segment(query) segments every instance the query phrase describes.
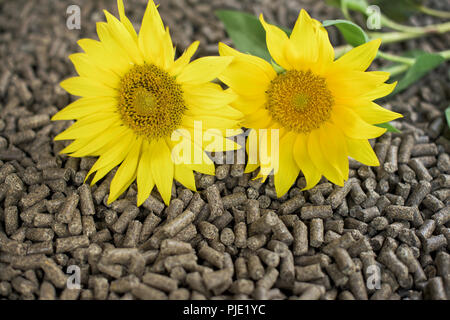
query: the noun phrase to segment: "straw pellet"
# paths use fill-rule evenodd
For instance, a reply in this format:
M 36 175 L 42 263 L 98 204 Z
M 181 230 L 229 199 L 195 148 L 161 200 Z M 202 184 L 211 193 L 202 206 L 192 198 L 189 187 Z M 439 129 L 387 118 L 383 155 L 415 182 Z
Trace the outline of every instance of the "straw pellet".
M 82 224 L 83 234 L 89 237 L 93 236 L 96 232 L 97 231 L 96 228 L 95 222 L 92 216 L 82 216 L 81 219 Z
M 421 180 L 431 181 L 434 179 L 433 178 L 428 171 L 424 164 L 416 158 L 412 158 L 408 163 L 409 167 L 416 173 L 417 178 Z
M 357 183 L 357 179 L 353 178 L 350 178 L 345 182 L 343 187 L 340 187 L 336 186 L 332 193 L 329 196 L 326 200 L 326 202 L 330 204 L 333 209 L 336 209 L 342 202 L 351 190 L 354 183 Z
M 385 210 L 388 218 L 395 220 L 398 220 L 413 221 L 415 215 L 419 208 L 415 207 L 410 207 L 395 205 L 389 205 Z
M 429 253 L 437 250 L 447 245 L 447 241 L 446 237 L 442 234 L 439 235 L 430 237 L 426 239 L 423 244 L 423 248 L 426 253 Z
M 76 249 L 77 248 L 84 247 L 88 247 L 89 245 L 89 239 L 86 235 L 83 235 L 79 236 L 74 236 L 63 238 L 57 238 L 56 241 L 56 253 L 69 252 Z
M 247 197 L 245 193 L 241 192 L 237 192 L 239 193 L 234 193 L 223 197 L 222 200 L 224 209 L 229 209 L 233 207 L 238 206 L 246 202 L 247 201 Z
M 410 159 L 413 152 L 413 148 L 415 147 L 415 140 L 413 135 L 405 135 L 407 136 L 403 137 L 402 142 L 401 142 L 398 154 L 398 162 L 402 164 L 407 164 Z
M 235 235 L 232 229 L 227 227 L 227 228 L 222 229 L 221 233 L 220 234 L 220 240 L 223 244 L 227 246 L 231 246 L 235 241 Z
M 320 279 L 324 277 L 324 274 L 321 269 L 320 264 L 316 263 L 317 264 L 313 264 L 306 266 L 300 267 L 302 266 L 295 266 L 295 270 L 296 280 L 299 281 L 305 281 L 305 282 L 313 280 Z
M 145 219 L 141 230 L 140 238 L 140 242 L 142 242 L 146 241 L 153 232 L 157 226 L 158 226 L 162 219 L 151 212 L 150 212 Z
M 246 279 L 237 279 L 239 280 L 234 281 L 232 285 L 230 287 L 230 292 L 234 293 L 235 294 L 241 294 L 250 295 L 254 290 L 255 286 L 253 281 Z
M 279 264 L 280 260 L 280 256 L 276 253 L 264 248 L 260 248 L 257 252 L 258 255 L 262 262 L 264 262 L 267 266 L 272 267 L 277 267 Z
M 309 244 L 308 237 L 308 230 L 307 226 L 301 221 L 299 220 L 295 222 L 293 229 L 293 239 L 294 237 L 293 246 L 293 252 L 294 256 L 298 256 L 303 254 L 307 252 L 308 250 L 308 242 Z
M 425 294 L 429 299 L 434 300 L 447 300 L 447 298 L 444 286 L 442 277 L 434 277 L 429 280 L 425 288 Z
M 212 223 L 219 231 L 228 226 L 231 221 L 233 221 L 233 216 L 229 211 L 225 210 L 225 212 L 220 216 L 213 220 Z
M 276 225 L 278 223 L 279 219 L 275 213 L 274 211 L 269 211 L 263 215 L 257 220 L 251 224 L 249 226 L 249 235 L 264 233 L 269 233 L 272 229 L 272 227 Z
M 293 198 L 292 198 L 285 202 L 280 206 L 280 214 L 284 214 L 285 215 L 290 214 L 301 208 L 305 203 L 305 199 L 302 195 L 298 195 Z
M 248 273 L 251 279 L 255 280 L 255 281 L 259 280 L 264 276 L 265 272 L 264 268 L 259 257 L 256 255 L 250 255 L 252 256 L 248 257 L 247 263 Z
M 333 211 L 330 205 L 322 205 L 318 206 L 303 206 L 301 210 L 301 219 L 306 220 L 317 218 L 324 219 L 330 218 L 332 216 L 333 212 Z
M 209 240 L 213 240 L 218 239 L 219 235 L 219 231 L 217 227 L 211 223 L 206 221 L 202 221 L 196 225 L 200 233 L 205 238 Z
M 134 220 L 128 224 L 128 226 L 127 231 L 123 240 L 122 245 L 123 247 L 128 248 L 133 248 L 137 247 L 137 246 L 142 228 L 142 224 L 140 221 Z
M 73 217 L 74 213 L 79 201 L 79 197 L 77 193 L 73 193 L 67 197 L 58 212 L 55 217 L 57 222 L 69 224 L 70 223 Z
M 309 244 L 311 247 L 318 248 L 321 246 L 324 241 L 324 229 L 323 220 L 319 218 L 315 218 L 310 221 L 309 228 Z
M 355 272 L 349 275 L 349 280 L 348 282 L 349 288 L 356 300 L 368 300 L 367 290 L 366 289 L 366 285 L 361 272 Z
M 267 290 L 271 289 L 275 283 L 279 275 L 279 271 L 276 268 L 272 267 L 268 267 L 266 272 L 263 277 L 259 280 L 257 282 L 257 287 L 266 289 Z
M 214 249 L 207 245 L 203 245 L 198 252 L 199 257 L 207 261 L 218 268 L 221 269 L 223 268 L 224 260 L 224 254 Z
M 251 224 L 260 218 L 260 212 L 259 201 L 253 199 L 249 199 L 246 204 L 246 218 L 247 224 Z M 241 221 L 237 221 L 235 222 L 239 222 Z
M 114 232 L 119 233 L 124 233 L 127 228 L 129 223 L 136 218 L 139 213 L 139 209 L 135 206 L 133 205 L 129 205 L 122 213 L 118 218 L 111 226 L 111 228 Z
M 247 248 L 249 248 L 251 250 L 255 251 L 260 248 L 264 246 L 264 245 L 267 241 L 267 239 L 266 235 L 262 234 L 258 234 L 250 237 L 247 240 Z
M 136 285 L 136 286 L 132 288 L 131 293 L 136 297 L 139 299 L 144 300 L 165 300 L 168 298 L 166 294 L 163 291 L 156 289 L 153 288 L 141 283 L 140 283 Z
M 77 235 L 81 234 L 83 229 L 82 226 L 81 215 L 79 210 L 75 208 L 72 219 L 68 225 L 68 230 L 71 235 Z
M 142 281 L 146 284 L 152 287 L 163 291 L 167 293 L 169 293 L 177 289 L 178 285 L 177 281 L 166 276 L 161 275 L 156 273 L 146 272 L 142 278 Z
M 443 225 L 450 221 L 450 207 L 448 206 L 446 206 L 430 217 L 436 222 L 437 227 L 438 226 Z
M 80 205 L 81 213 L 84 215 L 94 215 L 95 213 L 94 201 L 93 200 L 91 189 L 87 184 L 83 184 L 78 188 L 78 192 L 80 196 Z
M 167 222 L 161 229 L 164 234 L 168 237 L 173 237 L 183 229 L 193 222 L 195 220 L 196 214 L 191 211 L 187 210 L 175 218 Z
M 421 180 L 413 189 L 406 202 L 405 201 L 405 205 L 411 207 L 415 206 L 419 206 L 425 197 L 430 193 L 431 189 L 431 185 L 428 181 L 424 180 Z

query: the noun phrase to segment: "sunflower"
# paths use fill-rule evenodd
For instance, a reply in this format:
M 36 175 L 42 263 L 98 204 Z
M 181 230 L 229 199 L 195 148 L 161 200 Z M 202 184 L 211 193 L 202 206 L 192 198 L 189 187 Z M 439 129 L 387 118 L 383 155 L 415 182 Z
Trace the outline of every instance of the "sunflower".
M 164 25 L 153 1 L 149 0 L 138 35 L 125 14 L 122 0 L 117 0 L 120 20 L 104 10 L 107 22 L 97 22 L 98 41 L 91 39 L 82 39 L 77 42 L 84 52 L 73 54 L 69 57 L 79 75 L 61 82 L 61 86 L 73 95 L 82 97 L 56 114 L 51 120 L 77 120 L 70 128 L 56 136 L 54 140 L 74 140 L 62 152 L 74 157 L 99 156 L 87 176 L 94 174 L 91 184 L 95 184 L 116 166 L 120 165 L 111 183 L 108 203 L 114 202 L 136 179 L 138 189 L 137 204 L 141 205 L 148 197 L 155 185 L 167 205 L 171 199 L 173 178 L 192 190 L 196 190 L 193 170 L 207 174 L 214 174 L 214 164 L 204 151 L 219 151 L 218 147 L 203 147 L 202 132 L 212 128 L 222 134 L 228 129 L 238 128 L 238 119 L 243 115 L 228 105 L 237 97 L 229 90 L 224 90 L 217 84 L 211 82 L 231 63 L 233 57 L 202 57 L 190 63 L 191 58 L 198 48 L 199 41 L 192 43 L 180 57 L 174 61 L 175 50 L 168 30 Z M 180 143 L 173 138 L 173 133 L 183 129 L 180 134 L 190 149 L 186 154 L 201 154 L 199 161 L 174 161 L 173 151 Z M 201 123 L 200 139 L 196 128 L 195 123 Z M 237 145 L 227 143 L 228 149 L 235 149 Z M 216 134 L 215 139 L 225 139 L 223 135 Z
M 248 151 L 253 140 L 260 146 L 254 154 L 250 152 L 246 172 L 250 172 L 260 167 L 259 177 L 265 178 L 273 171 L 276 191 L 279 197 L 285 194 L 295 181 L 301 169 L 307 183 L 305 190 L 314 187 L 323 176 L 335 184 L 342 186 L 349 174 L 348 155 L 366 165 L 378 166 L 379 162 L 368 141 L 383 134 L 387 130 L 373 125 L 401 117 L 401 115 L 382 108 L 372 101 L 390 93 L 396 84 L 385 84 L 390 75 L 385 72 L 365 72 L 375 57 L 381 40 L 374 40 L 355 48 L 336 60 L 327 32 L 320 22 L 312 18 L 302 9 L 290 36 L 276 26 L 266 23 L 261 15 L 260 20 L 266 32 L 266 43 L 271 56 L 276 63 L 271 64 L 260 58 L 239 52 L 220 42 L 219 47 L 220 56 L 231 56 L 235 58 L 219 78 L 233 90 L 239 97 L 231 104 L 244 114 L 243 126 L 252 129 L 246 146 Z M 269 130 L 278 130 L 279 149 Z M 271 161 L 262 161 L 265 153 Z M 281 66 L 284 71 L 277 73 Z

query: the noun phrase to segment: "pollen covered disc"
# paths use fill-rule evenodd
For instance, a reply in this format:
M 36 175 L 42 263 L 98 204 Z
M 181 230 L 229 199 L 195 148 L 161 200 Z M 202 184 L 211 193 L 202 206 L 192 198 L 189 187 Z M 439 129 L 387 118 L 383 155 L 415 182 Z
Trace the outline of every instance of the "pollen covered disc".
M 120 83 L 118 109 L 124 123 L 134 130 L 136 134 L 144 136 L 149 139 L 155 139 L 168 136 L 181 125 L 183 114 L 187 108 L 183 99 L 183 93 L 180 85 L 176 82 L 174 77 L 171 76 L 166 72 L 154 65 L 136 65 L 123 76 Z
M 290 130 L 299 133 L 307 133 L 320 127 L 323 122 L 327 121 L 330 117 L 334 102 L 333 97 L 328 87 L 324 78 L 315 75 L 310 71 L 289 70 L 272 80 L 266 92 L 267 98 L 266 108 L 272 116 L 272 118 Z

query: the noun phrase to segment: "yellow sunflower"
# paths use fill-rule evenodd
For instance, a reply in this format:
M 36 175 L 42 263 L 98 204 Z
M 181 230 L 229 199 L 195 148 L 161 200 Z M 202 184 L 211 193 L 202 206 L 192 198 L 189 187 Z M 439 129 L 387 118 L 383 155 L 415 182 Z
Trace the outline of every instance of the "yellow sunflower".
M 250 172 L 260 167 L 260 175 L 265 179 L 274 168 L 274 179 L 277 195 L 281 196 L 286 193 L 295 181 L 301 169 L 304 175 L 307 183 L 306 189 L 314 187 L 323 175 L 332 182 L 341 186 L 348 177 L 348 156 L 370 166 L 378 166 L 379 162 L 367 139 L 375 138 L 383 134 L 386 130 L 372 124 L 385 123 L 402 116 L 383 108 L 372 101 L 390 93 L 396 84 L 385 84 L 390 75 L 385 72 L 365 72 L 375 57 L 381 40 L 374 40 L 355 48 L 336 60 L 327 32 L 320 22 L 311 18 L 303 9 L 299 15 L 290 37 L 278 27 L 266 23 L 261 15 L 260 20 L 266 32 L 266 43 L 272 59 L 286 71 L 277 74 L 272 65 L 260 58 L 239 52 L 221 43 L 219 45 L 220 56 L 231 56 L 235 58 L 219 78 L 238 94 L 238 99 L 231 104 L 244 113 L 243 126 L 252 129 L 249 137 L 255 136 L 259 146 L 255 157 L 250 153 L 246 172 Z M 279 141 L 279 148 L 271 148 L 272 140 L 269 131 L 259 129 L 278 129 Z M 272 161 L 262 161 L 265 150 Z M 274 165 L 276 156 L 275 152 L 279 153 L 279 165 Z M 263 142 L 268 145 L 262 147 Z
M 136 178 L 138 191 L 137 204 L 142 205 L 156 185 L 165 203 L 170 203 L 173 179 L 195 191 L 194 170 L 207 174 L 214 174 L 214 164 L 203 151 L 218 151 L 217 147 L 203 147 L 202 132 L 212 127 L 223 134 L 227 129 L 238 128 L 238 121 L 242 114 L 228 105 L 236 96 L 229 90 L 224 91 L 218 84 L 211 83 L 232 61 L 233 57 L 205 57 L 189 62 L 200 42 L 195 42 L 174 62 L 175 52 L 169 32 L 164 26 L 155 4 L 149 0 L 138 35 L 125 14 L 122 0 L 118 0 L 120 20 L 104 10 L 107 22 L 97 23 L 97 33 L 100 41 L 82 38 L 78 43 L 85 53 L 74 53 L 69 57 L 80 76 L 64 80 L 60 85 L 69 93 L 82 97 L 56 114 L 51 120 L 78 120 L 71 127 L 57 136 L 54 140 L 75 140 L 62 151 L 74 157 L 100 156 L 87 175 L 94 174 L 92 185 L 102 178 L 115 167 L 121 164 L 111 183 L 108 204 L 118 198 Z M 179 128 L 184 128 L 178 136 L 183 135 L 185 145 L 187 140 L 194 155 L 201 151 L 200 161 L 174 161 L 172 152 L 179 142 L 173 139 L 172 133 Z M 200 140 L 195 129 L 195 123 L 201 123 Z M 229 149 L 237 148 L 235 144 L 226 144 Z

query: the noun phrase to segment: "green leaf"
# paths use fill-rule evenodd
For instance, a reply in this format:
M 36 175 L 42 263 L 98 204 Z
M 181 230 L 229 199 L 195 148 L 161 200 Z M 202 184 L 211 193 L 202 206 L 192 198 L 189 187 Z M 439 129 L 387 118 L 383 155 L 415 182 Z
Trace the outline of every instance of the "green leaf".
M 372 0 L 371 3 L 379 6 L 382 12 L 388 17 L 398 22 L 403 22 L 407 20 L 410 16 L 418 12 L 419 12 L 419 6 L 424 2 L 421 0 Z
M 341 19 L 335 20 L 326 20 L 322 23 L 324 27 L 332 26 L 336 26 L 342 34 L 345 40 L 351 45 L 355 47 L 365 43 L 369 40 L 368 36 L 362 28 L 354 23 L 350 21 Z
M 404 77 L 400 80 L 395 89 L 391 94 L 391 96 L 396 94 L 404 90 L 414 83 L 419 80 L 429 72 L 431 71 L 441 64 L 445 59 L 441 55 L 432 53 L 427 53 L 425 52 L 418 56 L 417 57 L 415 63 L 409 68 Z
M 445 112 L 447 123 L 450 129 L 450 105 L 445 111 Z
M 328 5 L 336 7 L 341 8 L 345 6 L 349 9 L 359 11 L 364 13 L 369 4 L 366 0 L 325 0 Z
M 376 126 L 387 129 L 388 132 L 401 133 L 401 131 L 394 127 L 392 124 L 388 123 L 383 123 L 382 124 L 378 124 L 374 125 Z
M 220 10 L 215 13 L 223 23 L 227 32 L 237 49 L 243 52 L 258 56 L 270 62 L 271 58 L 266 45 L 265 31 L 260 22 L 255 16 L 242 12 L 227 10 Z

